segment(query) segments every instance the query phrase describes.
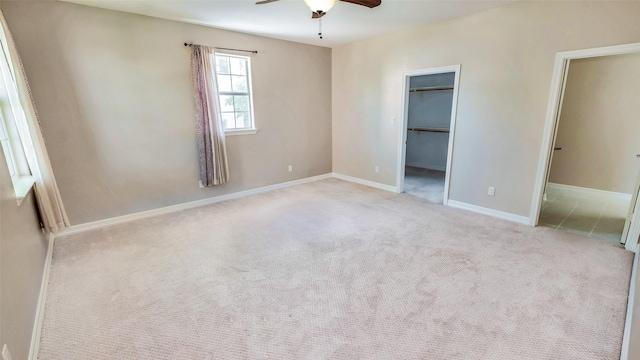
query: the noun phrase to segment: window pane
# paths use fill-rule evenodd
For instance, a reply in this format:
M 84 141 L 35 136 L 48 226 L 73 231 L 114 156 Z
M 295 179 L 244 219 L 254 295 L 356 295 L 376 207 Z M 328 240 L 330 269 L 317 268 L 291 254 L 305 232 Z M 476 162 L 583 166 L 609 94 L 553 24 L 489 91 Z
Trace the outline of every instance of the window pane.
M 220 74 L 228 74 L 230 73 L 229 64 L 229 58 L 225 56 L 220 56 L 216 55 L 215 57 L 216 61 L 216 72 Z
M 221 112 L 233 112 L 234 110 L 233 96 L 227 95 L 220 95 L 220 100 Z
M 239 128 L 249 128 L 251 127 L 249 113 L 247 112 L 237 112 L 235 113 L 236 117 L 236 127 Z
M 245 76 L 231 76 L 232 80 L 232 84 L 233 92 L 239 92 L 244 93 L 248 92 L 247 79 Z
M 223 123 L 223 128 L 226 129 L 234 129 L 235 127 L 235 116 L 233 112 L 229 113 L 222 113 L 221 115 Z
M 232 90 L 231 81 L 231 77 L 228 75 L 219 75 L 217 76 L 218 82 L 218 91 L 221 92 L 231 92 Z
M 13 178 L 16 174 L 16 166 L 14 162 L 13 157 L 11 146 L 8 141 L 7 139 L 0 141 L 2 145 L 3 152 L 4 152 L 7 163 L 7 165 L 9 169 L 10 177 Z
M 249 97 L 247 96 L 242 95 L 238 96 L 234 96 L 234 108 L 236 112 L 242 111 L 243 112 L 248 112 L 249 110 Z
M 245 59 L 237 58 L 229 58 L 230 62 L 231 74 L 238 75 L 246 75 L 246 61 Z

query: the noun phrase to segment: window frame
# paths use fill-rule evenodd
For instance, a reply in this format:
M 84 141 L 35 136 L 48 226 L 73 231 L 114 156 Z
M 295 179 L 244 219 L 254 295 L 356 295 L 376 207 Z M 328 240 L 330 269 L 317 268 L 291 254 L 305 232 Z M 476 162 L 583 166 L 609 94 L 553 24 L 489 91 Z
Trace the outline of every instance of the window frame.
M 256 126 L 253 99 L 251 60 L 250 56 L 235 55 L 222 52 L 214 52 L 213 57 L 213 69 L 218 85 L 216 96 L 222 111 L 221 96 L 248 96 L 248 102 L 250 127 L 236 128 L 224 128 L 225 135 L 239 135 L 256 134 L 258 130 Z M 218 79 L 220 75 L 232 76 L 231 69 L 229 70 L 229 74 L 218 73 L 217 68 L 218 56 L 229 58 L 238 58 L 246 61 L 246 71 L 244 75 L 247 80 L 247 92 L 221 91 Z M 237 112 L 234 104 L 234 117 Z
M 6 48 L 2 42 L 2 55 L 0 61 L 0 100 L 0 118 L 3 134 L 6 138 L 2 140 L 2 145 L 4 154 L 8 167 L 13 166 L 13 175 L 10 167 L 9 170 L 18 206 L 20 205 L 35 183 L 35 179 L 32 174 L 27 157 L 27 154 L 21 136 L 21 131 L 28 131 L 20 126 L 25 124 L 19 124 L 20 119 L 24 120 L 25 114 L 20 101 L 20 96 L 13 71 L 12 65 L 8 57 Z

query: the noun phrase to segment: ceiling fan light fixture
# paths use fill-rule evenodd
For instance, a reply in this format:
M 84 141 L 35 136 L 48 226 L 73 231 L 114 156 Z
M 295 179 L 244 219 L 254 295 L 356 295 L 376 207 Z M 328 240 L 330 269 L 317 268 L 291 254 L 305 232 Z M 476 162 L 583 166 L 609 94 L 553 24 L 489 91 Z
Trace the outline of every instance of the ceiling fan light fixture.
M 327 12 L 334 6 L 337 1 L 338 0 L 304 0 L 305 2 L 311 10 L 312 12 L 321 14 Z

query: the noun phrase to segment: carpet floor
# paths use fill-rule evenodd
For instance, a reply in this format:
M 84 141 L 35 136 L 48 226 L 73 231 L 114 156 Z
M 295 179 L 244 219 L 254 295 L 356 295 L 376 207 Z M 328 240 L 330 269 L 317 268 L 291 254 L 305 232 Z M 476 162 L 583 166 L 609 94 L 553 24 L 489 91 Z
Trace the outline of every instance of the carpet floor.
M 534 228 L 434 204 L 407 194 L 393 194 L 333 179 L 328 179 L 204 207 L 56 238 L 38 359 L 498 359 L 619 359 L 633 254 L 613 244 L 541 227 Z

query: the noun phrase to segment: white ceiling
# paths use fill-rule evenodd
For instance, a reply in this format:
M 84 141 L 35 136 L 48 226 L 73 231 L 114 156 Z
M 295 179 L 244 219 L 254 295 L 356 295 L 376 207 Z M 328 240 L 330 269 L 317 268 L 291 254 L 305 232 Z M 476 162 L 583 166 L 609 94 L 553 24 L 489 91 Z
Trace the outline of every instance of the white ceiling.
M 318 20 L 311 20 L 311 12 L 303 0 L 285 0 L 263 5 L 255 5 L 255 0 L 193 0 L 189 1 L 167 0 L 62 0 L 80 4 L 180 21 L 281 39 L 329 47 L 333 47 L 368 38 L 417 26 L 463 16 L 501 6 L 517 0 L 469 0 L 465 1 L 451 0 L 434 1 L 428 0 L 382 0 L 382 5 L 372 9 L 340 1 L 322 19 L 324 39 L 318 39 Z

